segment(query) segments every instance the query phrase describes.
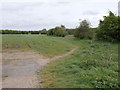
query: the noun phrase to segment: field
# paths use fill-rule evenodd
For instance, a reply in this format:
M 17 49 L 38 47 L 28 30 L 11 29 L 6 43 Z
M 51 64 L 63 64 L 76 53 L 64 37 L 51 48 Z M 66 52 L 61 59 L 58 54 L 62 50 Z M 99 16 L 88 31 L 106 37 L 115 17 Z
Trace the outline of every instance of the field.
M 2 35 L 2 44 L 3 50 L 6 49 L 20 49 L 29 50 L 33 50 L 38 52 L 44 56 L 49 57 L 51 57 L 56 56 L 69 51 L 70 50 L 76 46 L 70 43 L 65 42 L 65 40 L 61 40 L 61 38 L 57 38 L 48 36 L 47 37 L 43 35 Z
M 89 40 L 81 40 L 73 38 L 52 37 L 51 36 L 41 35 L 3 35 L 2 38 L 3 42 L 2 40 L 3 51 L 7 49 L 16 49 L 33 50 L 40 53 L 42 55 L 49 58 L 60 55 L 67 52 L 76 47 L 78 47 L 78 48 L 75 52 L 70 55 L 56 61 L 52 62 L 49 64 L 44 68 L 37 73 L 38 77 L 38 80 L 43 79 L 42 83 L 42 87 L 49 88 L 111 88 L 118 87 L 118 43 L 101 42 Z

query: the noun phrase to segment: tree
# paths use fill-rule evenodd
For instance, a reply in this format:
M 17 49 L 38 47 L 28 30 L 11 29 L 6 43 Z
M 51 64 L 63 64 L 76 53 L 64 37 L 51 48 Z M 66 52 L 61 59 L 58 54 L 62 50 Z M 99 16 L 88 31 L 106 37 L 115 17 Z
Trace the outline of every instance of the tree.
M 97 33 L 96 36 L 98 40 L 105 40 L 114 42 L 115 41 L 119 41 L 120 39 L 119 40 L 120 34 L 120 29 L 118 24 L 120 19 L 120 17 L 115 15 L 115 14 L 110 11 L 109 10 L 109 15 L 108 16 L 104 16 L 104 20 L 102 21 L 101 19 L 100 21 L 98 29 L 96 33 Z
M 55 36 L 64 37 L 67 33 L 65 26 L 61 25 L 61 27 L 56 27 L 49 30 L 48 29 L 47 35 L 51 35 Z
M 61 25 L 62 30 L 63 29 L 66 29 L 64 25 Z
M 93 33 L 90 29 L 90 23 L 86 20 L 84 20 L 80 22 L 80 26 L 76 29 L 74 36 L 81 39 L 92 39 L 93 37 Z
M 41 30 L 41 34 L 47 34 L 47 30 L 46 29 L 42 29 L 44 30 Z
M 76 29 L 66 29 L 68 35 L 74 35 Z

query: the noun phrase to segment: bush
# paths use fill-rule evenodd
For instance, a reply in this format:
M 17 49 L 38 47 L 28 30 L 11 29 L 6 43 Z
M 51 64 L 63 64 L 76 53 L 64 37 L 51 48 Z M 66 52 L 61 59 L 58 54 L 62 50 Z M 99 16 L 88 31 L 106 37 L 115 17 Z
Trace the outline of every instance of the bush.
M 66 29 L 68 35 L 74 35 L 76 29 Z
M 104 20 L 102 21 L 101 19 L 100 21 L 98 29 L 96 33 L 97 33 L 96 36 L 98 40 L 104 40 L 113 42 L 116 41 L 120 41 L 119 35 L 120 37 L 120 26 L 119 28 L 118 24 L 120 20 L 120 17 L 119 16 L 115 16 L 114 13 L 113 14 L 110 10 L 109 15 L 110 16 L 104 16 Z
M 76 30 L 74 34 L 75 37 L 82 39 L 93 39 L 93 30 L 90 29 L 90 25 L 88 21 L 86 20 L 82 20 L 84 21 L 80 22 L 80 25 Z
M 48 29 L 47 35 L 51 35 L 55 36 L 64 37 L 67 33 L 65 27 L 64 28 L 61 24 L 61 27 L 56 27 L 49 30 Z
M 43 31 L 42 29 L 40 33 L 43 34 L 47 34 L 47 30 L 45 29 L 43 29 Z

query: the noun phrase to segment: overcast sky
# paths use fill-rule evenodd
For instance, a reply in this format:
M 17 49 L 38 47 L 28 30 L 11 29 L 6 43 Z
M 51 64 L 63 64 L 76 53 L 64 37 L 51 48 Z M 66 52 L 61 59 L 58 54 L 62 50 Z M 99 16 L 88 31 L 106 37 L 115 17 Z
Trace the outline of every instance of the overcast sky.
M 52 28 L 56 26 L 64 25 L 68 28 L 74 28 L 78 26 L 79 24 L 79 19 L 86 19 L 90 21 L 92 26 L 93 27 L 97 27 L 100 19 L 102 19 L 103 16 L 108 15 L 108 11 L 110 10 L 116 14 L 118 14 L 118 1 L 120 0 L 1 0 L 0 3 L 0 29 L 7 29 L 26 30 L 40 30 L 44 28 L 48 29 Z

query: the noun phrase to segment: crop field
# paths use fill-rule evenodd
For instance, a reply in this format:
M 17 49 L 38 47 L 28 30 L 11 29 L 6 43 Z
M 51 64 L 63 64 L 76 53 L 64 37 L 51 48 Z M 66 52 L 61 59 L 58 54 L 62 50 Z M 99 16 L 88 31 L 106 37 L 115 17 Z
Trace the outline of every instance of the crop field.
M 16 49 L 33 50 L 40 53 L 42 55 L 50 58 L 55 56 L 60 55 L 69 51 L 76 47 L 78 47 L 78 49 L 73 53 L 72 54 L 58 60 L 50 63 L 44 68 L 37 73 L 38 80 L 40 80 L 42 76 L 42 87 L 47 88 L 114 88 L 118 87 L 118 43 L 102 42 L 95 41 L 91 40 L 81 40 L 74 38 L 73 38 L 53 37 L 44 35 L 2 35 L 2 46 L 3 51 L 7 49 Z

